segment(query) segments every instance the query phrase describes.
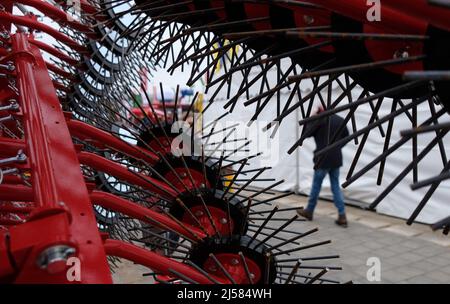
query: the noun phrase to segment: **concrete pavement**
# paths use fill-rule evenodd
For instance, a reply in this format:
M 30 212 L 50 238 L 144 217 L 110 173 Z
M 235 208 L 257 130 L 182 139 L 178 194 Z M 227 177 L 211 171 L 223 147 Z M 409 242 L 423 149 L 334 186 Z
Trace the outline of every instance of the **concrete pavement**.
M 319 227 L 319 232 L 315 233 L 311 240 L 305 240 L 306 244 L 331 239 L 332 243 L 328 245 L 312 248 L 300 254 L 292 254 L 290 258 L 306 256 L 339 254 L 341 258 L 325 262 L 320 260 L 317 265 L 339 266 L 344 269 L 340 271 L 331 271 L 326 278 L 344 282 L 351 280 L 355 283 L 450 283 L 450 236 L 443 236 L 441 232 L 432 232 L 429 226 L 420 224 L 407 226 L 404 220 L 398 219 L 353 207 L 347 207 L 347 214 L 349 222 L 349 227 L 345 229 L 337 226 L 334 222 L 337 214 L 333 204 L 329 202 L 320 201 L 318 205 L 312 222 L 296 222 L 290 225 L 290 229 L 302 232 L 315 227 Z M 126 262 L 116 272 L 114 279 L 116 283 L 150 283 L 150 278 L 142 277 L 142 273 L 150 271 L 142 267 Z M 380 262 L 380 282 L 372 282 L 367 280 L 367 273 L 369 269 L 367 262 L 370 257 L 378 258 Z M 301 196 L 293 195 L 277 201 L 281 207 L 305 206 L 307 198 Z M 296 211 L 283 212 L 282 218 L 292 217 Z M 279 222 L 273 222 L 272 227 L 277 227 Z M 307 275 L 308 271 L 301 269 L 300 271 Z M 292 235 L 285 235 L 285 237 L 292 237 Z

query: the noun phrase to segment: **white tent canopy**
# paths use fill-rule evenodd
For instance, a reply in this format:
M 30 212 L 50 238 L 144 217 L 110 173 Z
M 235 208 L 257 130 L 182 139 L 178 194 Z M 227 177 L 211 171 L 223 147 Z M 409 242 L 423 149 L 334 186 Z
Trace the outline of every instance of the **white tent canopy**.
M 268 171 L 263 176 L 286 180 L 277 190 L 294 190 L 300 193 L 308 194 L 311 187 L 313 172 L 313 165 L 312 161 L 315 144 L 312 138 L 305 141 L 303 146 L 299 148 L 292 154 L 288 156 L 287 151 L 296 141 L 299 137 L 301 130 L 297 122 L 301 118 L 299 109 L 282 122 L 275 138 L 267 143 L 268 132 L 262 132 L 262 128 L 275 117 L 277 111 L 276 100 L 272 99 L 257 121 L 247 128 L 247 124 L 254 112 L 254 107 L 245 108 L 242 104 L 246 99 L 244 95 L 234 110 L 226 119 L 230 123 L 241 122 L 240 132 L 247 133 L 247 137 L 252 139 L 251 151 L 245 155 L 251 155 L 258 151 L 264 152 L 265 156 L 252 160 L 252 167 L 270 166 L 274 169 Z M 377 165 L 344 190 L 347 203 L 356 203 L 365 207 L 369 206 L 382 191 L 405 169 L 412 160 L 411 141 L 389 156 L 384 169 L 384 175 L 381 185 L 377 186 L 377 180 L 379 165 Z M 403 218 L 408 218 L 426 193 L 429 187 L 413 192 L 410 187 L 414 180 L 410 172 L 377 207 L 377 212 Z M 433 223 L 443 218 L 450 213 L 450 204 L 447 199 L 450 195 L 450 182 L 446 181 L 441 184 L 421 213 L 417 220 L 426 223 Z M 372 161 L 383 152 L 384 140 L 377 128 L 370 133 L 355 170 L 356 172 Z M 444 165 L 440 155 L 438 146 L 435 146 L 431 153 L 419 163 L 419 181 L 439 174 Z M 391 137 L 390 147 L 401 138 L 400 131 L 411 128 L 411 122 L 407 116 L 403 114 L 395 120 Z M 345 146 L 343 150 L 344 158 L 344 165 L 341 171 L 341 183 L 344 181 L 358 147 L 353 141 Z M 372 114 L 372 108 L 368 104 L 360 107 L 355 114 L 357 129 L 366 126 Z M 227 100 L 223 97 L 215 100 L 212 109 L 207 112 L 207 120 L 213 118 L 224 111 L 223 107 Z M 429 105 L 425 103 L 417 110 L 418 124 L 429 118 Z M 430 133 L 418 137 L 418 154 L 435 137 Z M 391 112 L 392 99 L 385 99 L 379 111 L 379 118 Z M 327 198 L 332 198 L 328 180 L 324 180 L 321 196 Z M 333 101 L 342 92 L 340 88 L 335 87 L 333 91 Z M 283 105 L 290 91 L 286 89 L 282 94 L 281 99 Z M 355 101 L 361 93 L 361 89 L 355 89 L 352 94 Z M 234 77 L 236 86 L 240 85 L 240 78 Z M 306 94 L 310 88 L 306 84 L 302 89 Z M 348 128 L 352 134 L 352 127 L 349 121 Z M 348 112 L 344 112 L 339 114 L 343 117 Z M 386 132 L 387 123 L 382 125 Z M 294 99 L 291 104 L 295 103 L 298 99 Z M 357 140 L 361 141 L 362 135 Z M 264 186 L 271 184 L 267 182 Z

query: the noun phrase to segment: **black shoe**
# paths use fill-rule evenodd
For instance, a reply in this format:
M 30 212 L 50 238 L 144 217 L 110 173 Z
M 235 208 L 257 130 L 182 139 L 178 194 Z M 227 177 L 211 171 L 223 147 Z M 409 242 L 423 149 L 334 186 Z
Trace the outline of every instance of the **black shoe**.
M 304 209 L 298 209 L 297 211 L 298 215 L 299 215 L 307 219 L 307 220 L 312 221 L 313 219 L 313 214 L 310 212 Z
M 348 223 L 346 217 L 346 216 L 344 213 L 343 215 L 339 215 L 338 218 L 335 222 L 338 226 L 340 226 L 344 228 L 347 228 L 348 227 Z

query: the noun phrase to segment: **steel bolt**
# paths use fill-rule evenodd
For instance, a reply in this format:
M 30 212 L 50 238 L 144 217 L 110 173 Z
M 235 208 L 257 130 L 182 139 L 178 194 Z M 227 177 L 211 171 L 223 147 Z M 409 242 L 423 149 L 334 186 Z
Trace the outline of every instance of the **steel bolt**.
M 403 49 L 399 50 L 397 50 L 394 54 L 394 58 L 409 58 L 410 56 L 409 52 L 407 50 Z
M 214 266 L 210 266 L 212 267 L 209 267 L 209 271 L 212 272 L 216 272 L 217 270 L 218 269 Z
M 15 99 L 10 99 L 9 101 L 9 105 L 4 106 L 0 106 L 0 111 L 13 111 L 15 112 L 19 110 L 21 108 Z
M 22 163 L 26 162 L 27 158 L 26 154 L 22 152 L 24 151 L 20 150 L 19 151 L 17 157 L 17 161 L 21 163 Z
M 304 21 L 307 25 L 312 25 L 310 24 L 314 23 L 315 20 L 313 16 L 308 15 L 304 15 L 303 17 Z
M 65 245 L 55 245 L 48 248 L 41 252 L 37 260 L 37 265 L 40 269 L 45 270 L 49 273 L 52 274 L 60 273 L 66 269 L 66 264 L 68 257 L 76 253 L 76 249 L 72 247 Z
M 9 39 L 10 37 L 9 33 L 7 32 L 1 32 L 0 35 L 1 38 L 5 39 Z
M 7 68 L 9 71 L 13 71 L 15 70 L 15 66 L 13 62 L 8 62 L 7 64 Z

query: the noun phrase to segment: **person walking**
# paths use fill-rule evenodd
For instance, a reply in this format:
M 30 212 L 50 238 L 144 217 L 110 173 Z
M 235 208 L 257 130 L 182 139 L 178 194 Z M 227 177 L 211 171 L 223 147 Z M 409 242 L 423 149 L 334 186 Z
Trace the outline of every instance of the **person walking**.
M 305 126 L 304 138 L 314 137 L 316 148 L 314 152 L 314 174 L 312 186 L 307 207 L 297 211 L 299 215 L 311 221 L 313 220 L 313 215 L 321 189 L 322 183 L 326 175 L 329 175 L 331 187 L 334 203 L 338 211 L 338 217 L 335 223 L 340 226 L 347 227 L 348 225 L 346 217 L 344 198 L 341 189 L 339 180 L 340 168 L 343 164 L 342 150 L 343 146 L 337 146 L 331 149 L 322 155 L 317 155 L 317 152 L 325 148 L 331 143 L 339 140 L 348 136 L 349 132 L 347 128 L 344 124 L 344 119 L 337 115 L 332 115 L 320 119 Z M 317 113 L 323 112 L 323 108 L 320 108 Z

